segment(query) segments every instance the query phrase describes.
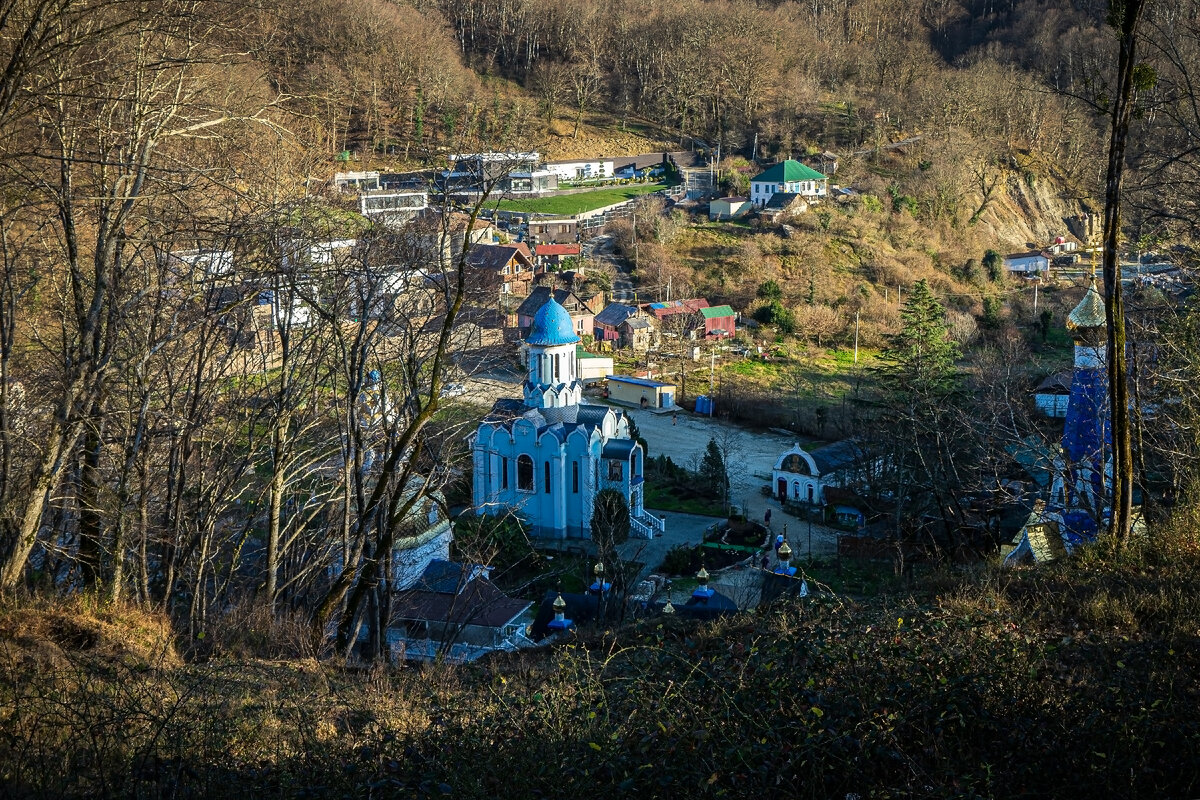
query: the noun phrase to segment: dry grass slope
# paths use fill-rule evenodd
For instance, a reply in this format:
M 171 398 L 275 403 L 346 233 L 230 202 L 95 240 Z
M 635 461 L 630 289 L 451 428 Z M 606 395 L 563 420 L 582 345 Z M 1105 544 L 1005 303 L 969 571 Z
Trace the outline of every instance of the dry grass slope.
M 913 593 L 859 604 L 826 595 L 698 626 L 653 618 L 616 631 L 592 633 L 548 651 L 503 657 L 468 668 L 340 670 L 313 660 L 263 660 L 244 655 L 183 663 L 152 644 L 161 624 L 152 616 L 112 616 L 77 605 L 11 604 L 0 612 L 0 782 L 12 797 L 445 796 L 464 797 L 567 797 L 605 791 L 649 797 L 773 795 L 795 797 L 1008 796 L 1194 796 L 1200 784 L 1200 726 L 1194 712 L 1200 700 L 1200 553 L 1192 519 L 1159 530 L 1153 543 L 1121 554 L 1097 550 L 1064 564 L 1032 570 L 943 575 Z M 137 648 L 124 645 L 121 620 L 142 632 Z

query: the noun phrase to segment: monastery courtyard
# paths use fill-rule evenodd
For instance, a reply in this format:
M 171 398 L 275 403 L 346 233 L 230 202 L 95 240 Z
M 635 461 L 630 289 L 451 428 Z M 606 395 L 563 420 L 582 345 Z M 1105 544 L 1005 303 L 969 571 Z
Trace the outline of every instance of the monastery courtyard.
M 778 457 L 795 444 L 798 437 L 769 432 L 752 431 L 711 418 L 680 411 L 675 425 L 670 413 L 654 414 L 647 410 L 625 408 L 648 445 L 647 459 L 667 454 L 678 464 L 693 469 L 700 463 L 711 437 L 728 443 L 730 451 L 728 470 L 731 482 L 731 499 L 734 506 L 747 508 L 749 518 L 761 522 L 767 509 L 772 511 L 772 528 L 777 534 L 787 523 L 789 541 L 798 558 L 808 554 L 809 524 L 782 512 L 779 501 L 761 495 L 761 487 L 769 484 L 772 469 Z M 647 509 L 657 516 L 666 516 L 666 533 L 652 541 L 630 539 L 622 548 L 622 556 L 646 563 L 646 572 L 652 572 L 670 548 L 683 543 L 698 543 L 709 526 L 719 518 Z M 834 555 L 836 548 L 836 533 L 823 525 L 812 524 L 812 554 L 817 557 Z

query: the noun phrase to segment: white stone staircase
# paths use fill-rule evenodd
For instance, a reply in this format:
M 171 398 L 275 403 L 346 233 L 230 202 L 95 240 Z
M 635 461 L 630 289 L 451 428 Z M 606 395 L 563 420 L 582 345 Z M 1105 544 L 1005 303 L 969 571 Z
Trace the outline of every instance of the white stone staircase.
M 631 528 L 630 533 L 633 538 L 651 540 L 658 534 L 665 532 L 665 520 L 643 512 L 630 517 Z

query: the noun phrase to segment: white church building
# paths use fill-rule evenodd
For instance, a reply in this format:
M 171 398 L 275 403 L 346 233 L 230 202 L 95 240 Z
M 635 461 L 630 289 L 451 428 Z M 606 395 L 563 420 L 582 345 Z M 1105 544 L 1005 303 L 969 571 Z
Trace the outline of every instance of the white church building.
M 526 339 L 528 375 L 523 385 L 524 401 L 500 399 L 469 440 L 473 454 L 473 496 L 476 513 L 497 516 L 512 513 L 531 526 L 533 537 L 545 539 L 588 539 L 595 496 L 604 489 L 618 490 L 625 498 L 630 510 L 631 536 L 650 539 L 665 528 L 662 520 L 646 513 L 643 508 L 644 454 L 640 445 L 630 438 L 628 420 L 622 411 L 609 407 L 582 403 L 576 345 L 580 341 L 567 310 L 552 298 L 536 314 Z

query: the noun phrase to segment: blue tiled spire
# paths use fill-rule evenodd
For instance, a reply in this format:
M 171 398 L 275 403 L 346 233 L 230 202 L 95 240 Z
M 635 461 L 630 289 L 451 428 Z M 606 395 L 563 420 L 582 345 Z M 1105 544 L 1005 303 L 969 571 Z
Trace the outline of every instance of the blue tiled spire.
M 1075 338 L 1075 365 L 1062 442 L 1063 454 L 1065 458 L 1063 532 L 1069 544 L 1076 544 L 1096 537 L 1098 512 L 1106 505 L 1107 491 L 1105 484 L 1107 456 L 1111 449 L 1108 400 L 1108 379 L 1106 363 L 1106 326 L 1103 301 L 1093 280 L 1091 287 L 1068 317 L 1067 326 Z

